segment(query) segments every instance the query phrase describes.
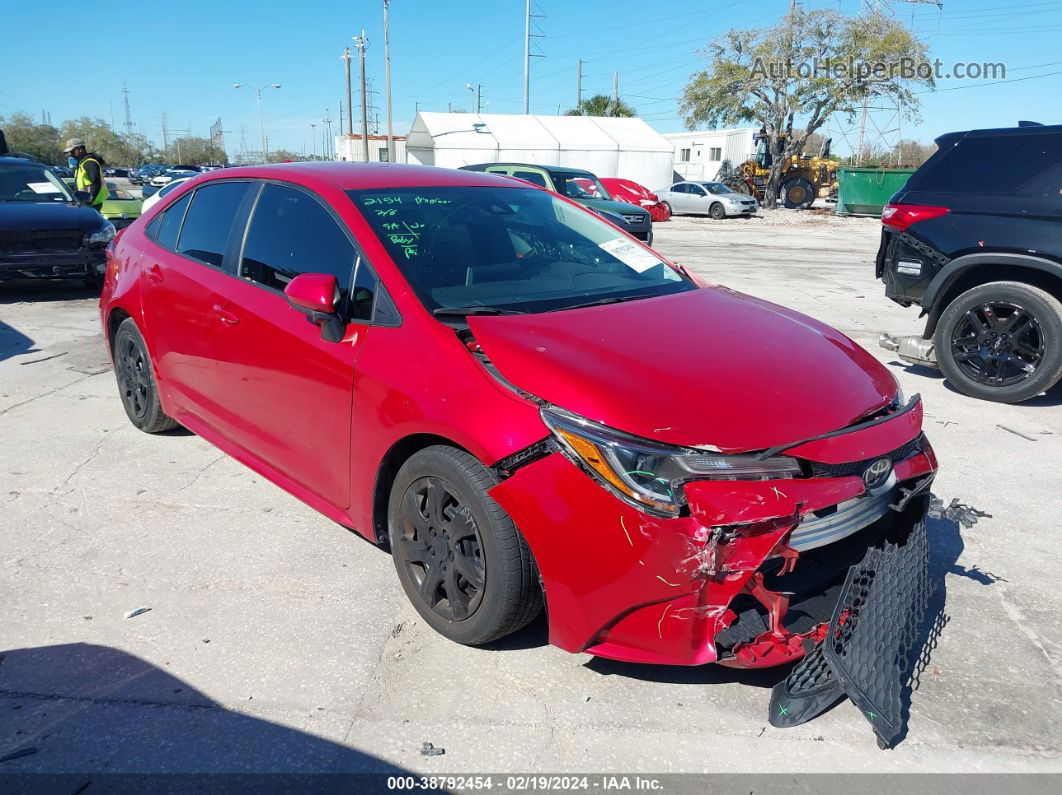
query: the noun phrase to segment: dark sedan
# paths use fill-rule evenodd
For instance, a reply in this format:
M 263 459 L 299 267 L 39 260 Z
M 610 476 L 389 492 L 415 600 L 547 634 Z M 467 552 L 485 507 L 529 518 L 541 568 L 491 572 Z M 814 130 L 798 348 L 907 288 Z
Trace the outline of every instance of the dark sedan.
M 115 235 L 115 228 L 94 209 L 79 203 L 61 179 L 45 166 L 15 158 L 0 157 L 0 281 L 31 278 L 60 279 L 81 279 L 91 284 L 98 284 L 104 268 L 106 247 Z

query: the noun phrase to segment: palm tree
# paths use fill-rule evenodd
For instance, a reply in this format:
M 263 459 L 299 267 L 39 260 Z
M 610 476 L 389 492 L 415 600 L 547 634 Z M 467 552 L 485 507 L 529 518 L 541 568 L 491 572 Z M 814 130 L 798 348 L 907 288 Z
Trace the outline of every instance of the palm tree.
M 569 110 L 566 115 L 576 116 L 635 117 L 637 113 L 634 108 L 619 99 L 614 99 L 602 93 L 582 100 L 577 107 Z

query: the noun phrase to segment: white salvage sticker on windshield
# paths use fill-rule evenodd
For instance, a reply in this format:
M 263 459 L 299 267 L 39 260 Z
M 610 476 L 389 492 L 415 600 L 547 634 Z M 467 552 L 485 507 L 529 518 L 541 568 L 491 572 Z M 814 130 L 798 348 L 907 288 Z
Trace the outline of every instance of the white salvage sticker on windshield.
M 636 272 L 641 273 L 661 264 L 661 260 L 650 252 L 628 240 L 618 239 L 613 239 L 600 244 L 598 246 L 619 260 Z
M 56 193 L 60 193 L 59 187 L 50 182 L 34 182 L 32 183 L 27 183 L 27 186 L 36 193 L 41 194 Z

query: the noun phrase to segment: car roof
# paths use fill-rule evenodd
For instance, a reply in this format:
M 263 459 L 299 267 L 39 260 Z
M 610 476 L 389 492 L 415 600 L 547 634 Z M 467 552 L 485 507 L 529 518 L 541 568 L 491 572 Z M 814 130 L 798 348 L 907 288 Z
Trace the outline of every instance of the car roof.
M 568 167 L 514 162 L 493 162 L 464 167 L 470 169 L 482 169 L 493 166 L 525 168 L 532 169 L 536 169 L 550 173 L 557 172 L 578 174 L 596 178 L 596 175 L 589 171 L 582 169 Z
M 509 177 L 481 172 L 428 166 L 388 163 L 303 162 L 239 167 L 208 172 L 198 175 L 200 184 L 219 179 L 246 178 L 271 179 L 287 179 L 310 186 L 317 184 L 330 186 L 345 190 L 398 188 L 411 187 L 458 187 L 462 186 L 493 187 L 514 187 L 515 183 Z
M 989 137 L 1013 137 L 1055 135 L 1062 134 L 1062 125 L 1034 125 L 1015 127 L 978 129 L 966 131 L 958 131 L 946 133 L 935 139 L 935 143 L 950 142 L 960 138 L 972 137 L 976 138 Z
M 0 156 L 0 164 L 13 165 L 19 165 L 23 166 L 28 165 L 32 165 L 46 168 L 46 164 L 41 163 L 35 160 L 30 160 L 20 157 L 16 157 Z

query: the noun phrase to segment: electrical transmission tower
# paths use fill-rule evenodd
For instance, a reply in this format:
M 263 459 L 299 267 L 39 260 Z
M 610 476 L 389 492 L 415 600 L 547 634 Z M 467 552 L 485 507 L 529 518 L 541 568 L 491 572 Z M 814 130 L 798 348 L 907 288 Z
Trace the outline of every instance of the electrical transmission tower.
M 901 99 L 885 95 L 868 88 L 862 98 L 857 126 L 838 126 L 837 132 L 854 153 L 856 165 L 862 165 L 864 159 L 869 152 L 885 151 L 896 165 L 902 165 L 902 124 L 906 109 Z M 913 5 L 933 5 L 940 11 L 943 7 L 943 0 L 863 0 L 863 13 L 880 20 L 882 24 L 897 22 L 896 6 L 902 4 Z M 903 78 L 889 78 L 898 81 Z
M 124 110 L 124 129 L 126 134 L 129 135 L 133 133 L 133 125 L 130 108 L 129 99 L 129 91 L 125 82 L 122 87 Z

